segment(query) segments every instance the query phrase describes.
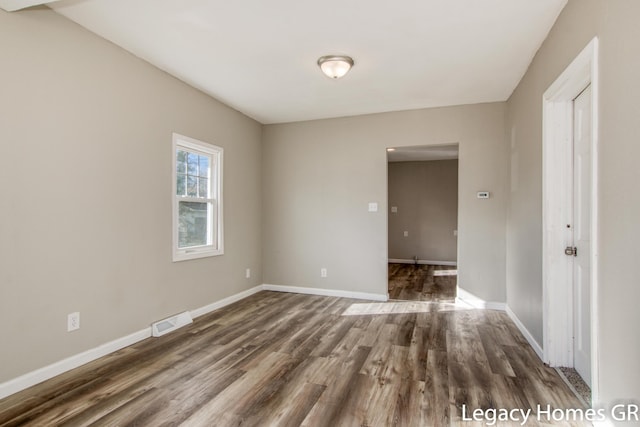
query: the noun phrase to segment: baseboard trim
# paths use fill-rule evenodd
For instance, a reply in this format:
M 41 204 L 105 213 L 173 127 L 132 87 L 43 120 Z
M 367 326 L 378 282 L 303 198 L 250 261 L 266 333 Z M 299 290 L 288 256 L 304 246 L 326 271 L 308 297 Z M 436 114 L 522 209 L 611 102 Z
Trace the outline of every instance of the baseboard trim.
M 223 299 L 199 308 L 190 311 L 192 317 L 196 318 L 209 313 L 215 310 L 226 306 L 243 299 L 263 290 L 263 285 L 259 285 L 254 287 Z
M 540 360 L 544 362 L 543 349 L 534 338 L 533 336 L 524 325 L 517 316 L 510 308 L 509 306 L 506 306 L 506 313 L 511 319 L 533 349 L 540 359 Z
M 283 292 L 327 296 L 341 297 L 357 299 L 380 301 L 388 301 L 388 294 L 382 294 L 358 292 L 339 290 L 317 288 L 289 286 L 267 284 L 263 284 L 261 289 L 269 291 Z
M 41 368 L 27 373 L 23 375 L 0 384 L 0 399 L 4 398 L 61 374 L 81 366 L 85 364 L 143 340 L 147 338 L 151 337 L 151 326 L 142 330 L 109 342 Z M 208 305 L 190 311 L 192 317 L 196 318 L 217 309 L 233 303 L 263 290 L 262 284 L 255 287 L 223 299 Z
M 457 295 L 456 302 L 462 303 L 467 305 L 473 308 L 480 309 L 485 309 L 505 311 L 506 309 L 506 303 L 486 301 L 463 289 L 459 287 L 457 289 Z
M 99 358 L 136 343 L 151 336 L 151 326 L 139 331 L 98 346 L 94 348 L 67 358 L 0 384 L 0 399 L 16 393 L 39 383 L 76 368 Z
M 438 265 L 453 266 L 457 266 L 457 261 L 446 261 L 424 260 L 417 260 L 417 264 L 422 265 Z M 412 259 L 388 259 L 388 263 L 409 264 L 415 264 L 416 261 Z
M 151 336 L 151 326 L 128 335 L 98 346 L 94 348 L 67 358 L 0 384 L 0 399 L 11 395 L 56 376 L 143 340 Z M 378 301 L 388 301 L 388 294 L 381 294 L 317 288 L 262 284 L 207 305 L 190 311 L 193 318 L 199 317 L 252 295 L 263 290 L 270 291 L 340 297 Z M 461 288 L 457 288 L 458 295 L 457 300 L 474 308 L 506 311 L 509 316 L 527 340 L 541 360 L 543 359 L 543 350 L 511 309 L 504 303 L 484 301 Z

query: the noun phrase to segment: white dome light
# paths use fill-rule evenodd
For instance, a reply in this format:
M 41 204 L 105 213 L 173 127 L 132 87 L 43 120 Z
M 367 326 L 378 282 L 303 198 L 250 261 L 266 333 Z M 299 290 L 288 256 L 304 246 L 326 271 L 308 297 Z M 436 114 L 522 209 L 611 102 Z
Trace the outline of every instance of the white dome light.
M 328 56 L 323 56 L 318 59 L 318 64 L 325 75 L 331 78 L 336 79 L 344 76 L 350 69 L 354 64 L 353 59 L 347 56 L 332 55 Z

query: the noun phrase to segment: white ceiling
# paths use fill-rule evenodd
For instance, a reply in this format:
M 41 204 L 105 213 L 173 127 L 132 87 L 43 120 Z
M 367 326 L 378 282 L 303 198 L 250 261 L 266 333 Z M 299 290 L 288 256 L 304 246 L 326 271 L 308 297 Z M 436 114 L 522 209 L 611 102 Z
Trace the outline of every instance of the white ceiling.
M 393 148 L 392 151 L 387 150 L 387 156 L 388 162 L 419 161 L 450 160 L 459 158 L 459 149 L 458 144 L 450 144 L 452 145 L 432 146 L 422 146 L 400 147 Z
M 6 11 L 14 11 L 34 6 L 53 2 L 59 0 L 0 0 L 0 8 Z
M 567 0 L 329 0 L 315 1 L 293 0 L 188 0 L 63 0 L 49 4 L 52 9 L 221 101 L 265 124 L 335 117 L 440 106 L 503 101 L 510 96 Z M 346 54 L 353 57 L 356 66 L 344 78 L 334 81 L 322 75 L 316 64 L 317 58 L 329 54 Z

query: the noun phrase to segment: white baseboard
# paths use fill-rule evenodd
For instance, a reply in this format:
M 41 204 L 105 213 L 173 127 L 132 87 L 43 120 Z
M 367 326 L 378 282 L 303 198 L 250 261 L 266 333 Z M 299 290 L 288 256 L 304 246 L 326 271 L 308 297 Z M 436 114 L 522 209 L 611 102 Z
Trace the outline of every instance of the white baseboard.
M 438 265 L 453 266 L 457 266 L 457 261 L 446 261 L 424 260 L 417 260 L 417 264 L 422 265 Z M 416 261 L 412 259 L 388 259 L 388 263 L 409 264 L 415 264 Z
M 132 345 L 147 338 L 151 337 L 151 326 L 142 330 L 120 338 L 46 366 L 0 384 L 0 399 L 1 399 L 76 368 L 128 346 Z M 389 295 L 313 288 L 271 285 L 259 285 L 202 307 L 190 311 L 191 316 L 195 318 L 236 302 L 263 290 L 341 297 L 381 301 L 387 301 Z
M 23 390 L 44 381 L 71 370 L 128 346 L 132 345 L 147 338 L 151 337 L 151 327 L 149 327 L 126 336 L 98 346 L 94 348 L 67 358 L 0 384 L 0 399 Z M 247 297 L 262 290 L 262 286 L 260 285 L 200 308 L 190 311 L 192 318 L 198 317 Z
M 540 360 L 544 362 L 543 349 L 534 338 L 533 336 L 524 325 L 517 316 L 510 308 L 509 306 L 506 306 L 506 312 L 511 319 L 523 335 L 527 341 L 531 346 L 540 359 Z
M 81 353 L 75 355 L 28 373 L 16 378 L 0 384 L 0 399 L 20 391 L 78 367 L 140 341 L 152 336 L 150 327 L 117 339 Z
M 459 287 L 457 289 L 457 296 L 456 301 L 467 305 L 473 308 L 480 309 L 487 309 L 505 311 L 506 309 L 506 303 L 486 301 L 463 289 Z
M 49 365 L 0 384 L 0 399 L 20 391 L 109 354 L 147 338 L 151 336 L 151 327 L 144 329 Z M 378 301 L 388 301 L 388 294 L 381 294 L 328 289 L 263 284 L 241 292 L 213 303 L 190 311 L 192 317 L 196 318 L 250 296 L 262 290 L 349 298 Z M 537 343 L 515 315 L 504 303 L 490 302 L 485 301 L 458 287 L 458 300 L 474 308 L 506 310 L 509 315 L 539 356 L 542 358 L 542 350 Z
M 388 301 L 388 294 L 381 294 L 358 292 L 339 290 L 316 288 L 277 285 L 269 284 L 263 284 L 261 289 L 269 291 L 284 292 L 315 295 L 340 297 L 379 301 Z
M 263 285 L 259 285 L 252 288 L 233 295 L 218 301 L 199 308 L 195 309 L 190 312 L 193 318 L 199 317 L 215 310 L 226 306 L 245 298 L 263 290 Z

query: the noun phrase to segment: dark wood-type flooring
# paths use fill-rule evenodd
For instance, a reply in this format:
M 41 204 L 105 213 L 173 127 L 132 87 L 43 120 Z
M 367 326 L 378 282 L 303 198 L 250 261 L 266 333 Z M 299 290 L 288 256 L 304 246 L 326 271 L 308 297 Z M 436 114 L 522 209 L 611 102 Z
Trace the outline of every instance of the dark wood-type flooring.
M 580 403 L 553 369 L 544 366 L 504 312 L 464 309 L 451 304 L 414 301 L 377 303 L 341 298 L 270 292 L 262 292 L 197 319 L 193 324 L 160 338 L 150 338 L 0 401 L 0 425 L 69 426 L 387 426 L 482 426 L 486 423 L 460 421 L 461 408 L 535 408 L 539 404 L 560 408 L 582 408 Z M 527 426 L 541 425 L 533 419 Z
M 389 298 L 393 300 L 431 301 L 438 302 L 454 302 L 456 297 L 457 273 L 456 266 L 402 264 L 390 263 L 388 267 L 389 294 Z

